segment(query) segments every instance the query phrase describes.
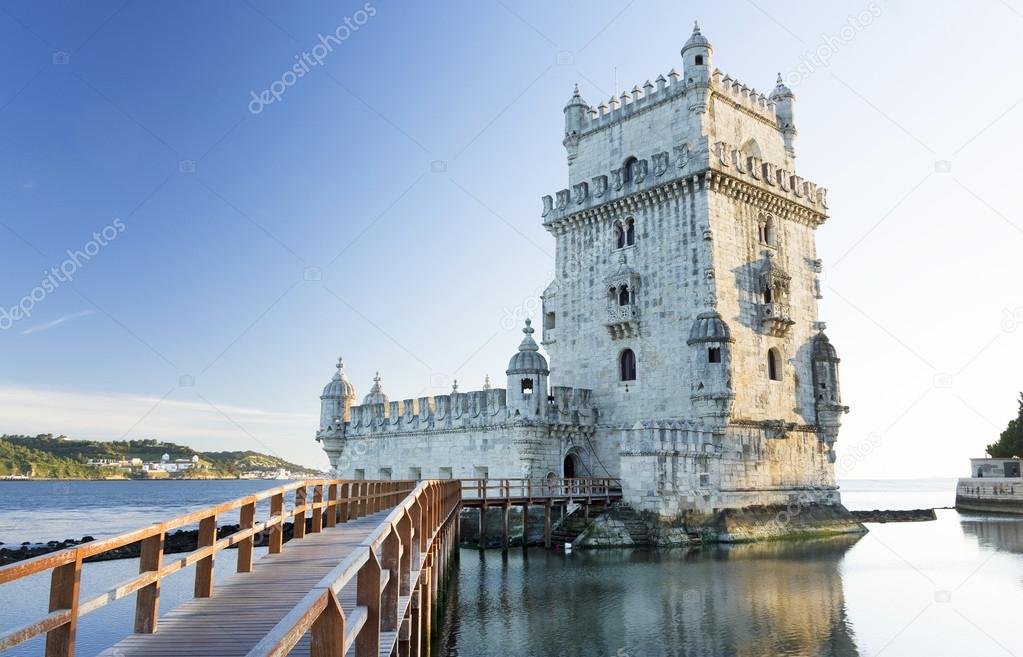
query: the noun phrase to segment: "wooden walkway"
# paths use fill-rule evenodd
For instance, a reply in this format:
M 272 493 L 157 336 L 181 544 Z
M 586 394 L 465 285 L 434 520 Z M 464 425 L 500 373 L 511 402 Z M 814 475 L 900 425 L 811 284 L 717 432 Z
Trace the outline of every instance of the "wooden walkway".
M 545 503 L 548 543 L 550 505 L 555 502 L 604 503 L 621 497 L 612 479 L 525 480 L 477 480 L 381 481 L 316 479 L 299 481 L 240 498 L 107 539 L 98 540 L 0 567 L 0 585 L 45 573 L 50 574 L 49 612 L 26 625 L 0 632 L 0 653 L 44 633 L 46 637 L 45 657 L 74 657 L 78 619 L 120 599 L 135 596 L 134 633 L 103 652 L 103 657 L 282 657 L 291 653 L 313 657 L 417 657 L 428 654 L 437 601 L 457 545 L 459 510 L 464 506 L 503 505 L 506 543 L 509 506 Z M 139 550 L 139 574 L 87 599 L 79 599 L 83 563 L 87 560 L 135 544 Z M 160 616 L 161 580 L 187 570 L 194 574 L 194 598 Z M 164 553 L 168 533 L 196 525 L 197 548 L 188 554 L 169 556 Z M 213 579 L 218 552 L 237 548 L 236 572 L 218 583 Z M 237 511 L 240 523 L 226 532 L 217 532 L 221 519 Z M 269 553 L 254 561 L 256 539 L 266 537 Z M 265 520 L 257 520 L 259 504 L 265 505 Z M 293 538 L 284 543 L 287 521 Z M 292 506 L 285 504 L 287 494 L 294 494 Z
M 159 619 L 158 632 L 151 634 L 132 634 L 102 653 L 100 657 L 118 657 L 245 656 L 266 635 L 333 569 L 364 541 L 387 517 L 390 508 L 337 526 L 289 543 L 281 554 L 267 554 L 255 561 L 252 573 L 236 573 L 216 585 L 213 597 L 188 600 Z M 339 599 L 346 616 L 351 616 L 356 606 L 355 582 L 351 582 L 342 589 Z M 296 655 L 310 655 L 310 640 L 308 632 L 291 652 Z M 381 655 L 389 654 L 395 640 L 381 635 Z

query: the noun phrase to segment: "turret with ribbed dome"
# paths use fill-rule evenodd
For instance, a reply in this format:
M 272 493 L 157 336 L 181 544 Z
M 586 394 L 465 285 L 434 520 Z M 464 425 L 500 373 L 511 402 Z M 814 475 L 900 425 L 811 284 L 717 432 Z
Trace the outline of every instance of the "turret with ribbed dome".
M 373 379 L 374 383 L 369 392 L 365 397 L 362 405 L 386 404 L 389 402 L 389 398 L 384 391 L 381 384 L 381 378 L 380 373 L 378 370 Z
M 348 380 L 345 373 L 343 359 L 339 358 L 336 366 L 336 370 L 332 378 L 324 388 L 321 397 L 321 413 L 320 426 L 321 430 L 329 428 L 335 425 L 338 418 L 347 422 L 348 411 L 355 402 L 357 395 L 355 388 Z
M 683 64 L 683 75 L 690 100 L 689 104 L 690 110 L 700 113 L 707 111 L 709 85 L 712 68 L 712 59 L 713 49 L 708 39 L 701 33 L 698 23 L 694 22 L 694 26 L 692 34 L 682 48 L 681 53 Z
M 564 108 L 565 120 L 565 135 L 563 143 L 568 152 L 569 164 L 576 157 L 578 150 L 579 137 L 588 119 L 589 105 L 581 96 L 578 84 L 575 84 L 573 94 Z
M 785 85 L 780 71 L 777 77 L 776 86 L 768 98 L 776 104 L 776 112 L 779 128 L 782 132 L 787 154 L 791 157 L 795 158 L 795 143 L 797 132 L 795 125 L 795 106 L 796 96 L 789 87 Z
M 510 413 L 514 416 L 534 418 L 541 417 L 546 404 L 547 394 L 547 379 L 549 372 L 547 360 L 539 353 L 539 348 L 532 335 L 536 330 L 532 328 L 530 319 L 526 319 L 523 331 L 524 337 L 517 351 L 510 360 L 507 371 L 507 404 Z

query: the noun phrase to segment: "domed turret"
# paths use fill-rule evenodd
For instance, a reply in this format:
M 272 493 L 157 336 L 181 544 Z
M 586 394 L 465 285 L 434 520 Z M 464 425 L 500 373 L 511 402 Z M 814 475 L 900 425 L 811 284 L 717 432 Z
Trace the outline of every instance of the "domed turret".
M 539 347 L 531 335 L 536 331 L 531 326 L 531 319 L 525 319 L 525 326 L 522 330 L 525 335 L 517 351 L 510 360 L 507 371 L 507 405 L 512 416 L 518 415 L 522 417 L 540 417 L 544 411 L 547 397 L 547 379 L 549 372 L 547 361 L 539 352 Z
M 797 133 L 795 126 L 795 96 L 791 89 L 784 84 L 780 71 L 777 78 L 776 86 L 768 98 L 776 103 L 776 113 L 778 120 L 778 126 L 783 135 L 786 151 L 789 157 L 795 158 L 795 151 L 794 146 Z
M 716 311 L 710 311 L 699 314 L 691 328 L 687 344 L 691 345 L 711 342 L 726 343 L 732 342 L 730 330 L 728 326 Z
M 811 352 L 812 368 L 812 382 L 814 390 L 815 406 L 819 436 L 827 446 L 829 460 L 834 463 L 835 455 L 833 449 L 841 424 L 841 416 L 849 410 L 847 406 L 842 405 L 839 383 L 838 366 L 840 361 L 836 350 L 822 330 L 812 338 Z
M 576 157 L 578 151 L 579 137 L 586 122 L 589 110 L 589 106 L 582 98 L 580 94 L 578 84 L 576 84 L 572 96 L 564 108 L 565 120 L 565 135 L 563 143 L 567 150 L 570 161 Z
M 547 361 L 539 352 L 539 347 L 531 335 L 536 331 L 531 326 L 531 319 L 525 319 L 525 327 L 521 330 L 525 335 L 517 351 L 510 360 L 506 374 L 510 376 L 516 374 L 526 374 L 540 372 L 545 375 L 549 374 Z
M 713 49 L 709 41 L 702 34 L 698 25 L 694 21 L 694 28 L 692 34 L 681 50 L 681 54 L 683 62 L 683 73 L 687 94 L 690 98 L 689 107 L 691 111 L 701 113 L 707 111 L 709 85 L 712 67 L 712 57 Z
M 690 348 L 690 370 L 693 374 L 690 395 L 694 414 L 708 422 L 723 427 L 730 417 L 735 395 L 732 389 L 731 372 L 731 344 L 733 340 L 730 329 L 727 324 L 715 310 L 700 313 L 691 326 L 687 343 Z
M 374 383 L 369 392 L 365 397 L 362 405 L 387 404 L 389 400 L 381 385 L 381 379 L 379 371 L 377 371 L 373 380 Z
M 331 428 L 335 423 L 335 418 L 340 418 L 343 422 L 348 420 L 348 410 L 355 402 L 357 395 L 355 388 L 347 379 L 344 369 L 343 359 L 339 358 L 336 371 L 332 378 L 324 388 L 321 397 L 321 415 L 320 426 L 321 430 Z

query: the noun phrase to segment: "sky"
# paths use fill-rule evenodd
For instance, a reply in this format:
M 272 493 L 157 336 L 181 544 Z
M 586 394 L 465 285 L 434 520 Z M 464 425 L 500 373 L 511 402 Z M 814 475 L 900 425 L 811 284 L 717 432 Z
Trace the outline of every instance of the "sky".
M 822 317 L 842 359 L 843 398 L 850 407 L 837 447 L 839 478 L 959 477 L 1016 413 L 1023 359 L 1022 220 L 1015 201 L 1021 178 L 1023 91 L 1017 83 L 1023 55 L 1023 0 L 957 2 L 655 2 L 651 1 L 398 3 L 394 2 L 52 2 L 33 0 L 0 4 L 0 261 L 0 433 L 54 433 L 89 439 L 158 438 L 205 450 L 254 449 L 325 470 L 328 462 L 315 441 L 320 391 L 343 354 L 351 382 L 365 395 L 377 369 L 392 400 L 447 392 L 456 377 L 462 389 L 479 389 L 488 373 L 500 385 L 523 318 L 538 315 L 538 296 L 553 275 L 553 240 L 541 226 L 540 199 L 567 184 L 562 109 L 576 81 L 590 104 L 680 66 L 679 50 L 697 20 L 714 46 L 715 67 L 766 92 L 780 71 L 797 95 L 797 173 L 828 187 L 831 218 L 818 232 L 818 252 L 824 263 Z

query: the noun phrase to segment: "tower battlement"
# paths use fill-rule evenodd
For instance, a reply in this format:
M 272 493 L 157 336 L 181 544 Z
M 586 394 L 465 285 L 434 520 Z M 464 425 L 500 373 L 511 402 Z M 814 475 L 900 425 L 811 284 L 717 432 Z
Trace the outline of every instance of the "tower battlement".
M 436 430 L 469 429 L 501 426 L 526 420 L 507 405 L 507 390 L 498 388 L 490 388 L 482 390 L 462 392 L 458 391 L 448 394 L 349 406 L 347 410 L 348 421 L 338 416 L 329 426 L 321 427 L 321 433 L 341 433 L 347 438 Z M 597 415 L 591 401 L 592 391 L 587 389 L 554 386 L 544 402 L 543 412 L 539 417 L 527 418 L 534 423 L 557 425 L 563 424 L 591 426 L 596 422 Z

